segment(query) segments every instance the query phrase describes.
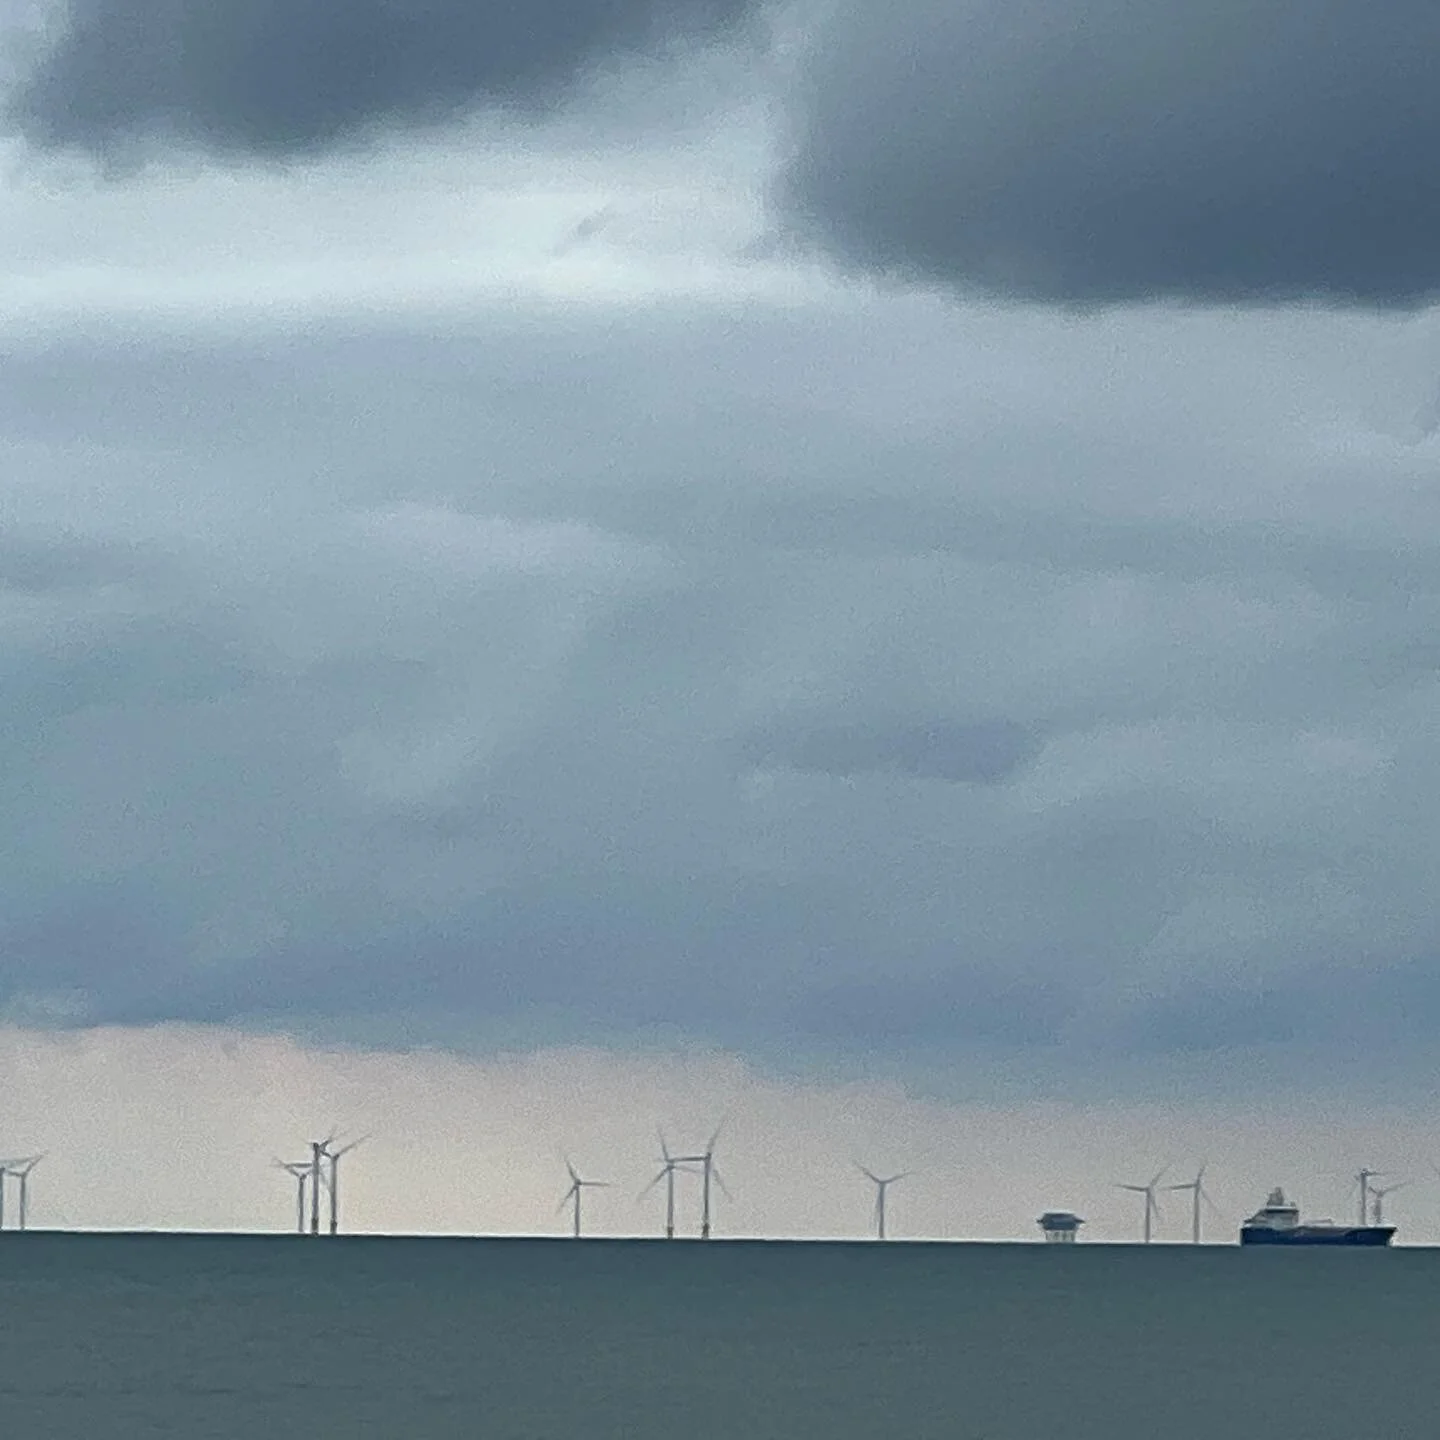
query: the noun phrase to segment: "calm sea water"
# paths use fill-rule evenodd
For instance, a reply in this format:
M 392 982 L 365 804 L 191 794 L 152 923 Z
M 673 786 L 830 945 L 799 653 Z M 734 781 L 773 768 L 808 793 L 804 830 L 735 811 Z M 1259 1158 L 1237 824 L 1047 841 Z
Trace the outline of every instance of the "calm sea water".
M 1237 1248 L 816 1244 L 167 1236 L 6 1235 L 0 1238 L 0 1425 L 35 1440 L 395 1437 L 399 1440 L 809 1440 L 1409 1440 L 1440 1438 L 1440 1251 L 1256 1253 Z

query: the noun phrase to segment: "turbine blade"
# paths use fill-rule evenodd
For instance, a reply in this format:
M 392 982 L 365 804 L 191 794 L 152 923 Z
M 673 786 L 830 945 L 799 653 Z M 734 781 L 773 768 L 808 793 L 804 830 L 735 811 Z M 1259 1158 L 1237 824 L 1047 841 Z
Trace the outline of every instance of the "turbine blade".
M 712 1164 L 711 1169 L 711 1174 L 718 1187 L 729 1200 L 734 1198 L 725 1182 L 723 1177 L 718 1168 Z

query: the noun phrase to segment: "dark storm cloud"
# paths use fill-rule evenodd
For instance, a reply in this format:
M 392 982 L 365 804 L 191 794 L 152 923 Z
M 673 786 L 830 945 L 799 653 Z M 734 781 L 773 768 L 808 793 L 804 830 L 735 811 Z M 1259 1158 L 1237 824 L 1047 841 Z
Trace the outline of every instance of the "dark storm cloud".
M 849 311 L 661 315 L 567 306 L 487 311 L 437 332 L 396 320 L 317 324 L 313 334 L 121 330 L 7 341 L 0 411 L 8 524 L 0 558 L 0 781 L 9 865 L 0 868 L 0 1013 L 67 1023 L 173 1019 L 339 1028 L 373 1038 L 600 1039 L 676 1032 L 760 1053 L 903 1055 L 995 1046 L 1141 1056 L 1399 1030 L 1382 980 L 1408 964 L 1433 907 L 1437 586 L 1427 455 L 1340 428 L 1343 468 L 1316 481 L 1316 445 L 1270 431 L 1269 416 L 1330 419 L 1361 377 L 1386 395 L 1407 372 L 1372 341 L 1311 344 L 1316 317 L 1237 318 L 1290 337 L 1264 351 L 1216 342 L 1217 318 L 1015 316 L 899 296 Z M 1334 1004 L 1300 981 L 1315 954 L 1334 956 Z M 1346 337 L 1392 331 L 1367 318 L 1321 317 Z
M 842 776 L 884 773 L 960 783 L 998 783 L 1039 752 L 1040 742 L 1023 726 L 1006 722 L 974 723 L 932 721 L 900 724 L 841 724 L 779 725 L 747 738 L 743 750 L 748 761 L 759 767 L 781 767 L 804 772 Z
M 34 142 L 104 153 L 138 135 L 159 132 L 182 137 L 216 151 L 282 156 L 330 146 L 378 128 L 443 121 L 485 105 L 500 104 L 526 109 L 550 105 L 591 65 L 691 36 L 704 38 L 733 31 L 752 8 L 748 0 L 464 0 L 153 0 L 72 0 L 11 105 L 14 122 Z
M 780 986 L 760 969 L 744 987 L 733 985 L 738 956 L 813 951 L 817 957 L 837 953 L 868 925 L 861 906 L 830 885 L 791 886 L 737 875 L 699 877 L 686 888 L 659 892 L 651 877 L 591 875 L 506 887 L 437 921 L 411 913 L 380 924 L 335 922 L 325 936 L 279 941 L 231 962 L 196 968 L 186 935 L 203 916 L 203 905 L 120 884 L 70 884 L 37 912 L 0 927 L 0 996 L 51 991 L 84 993 L 92 1014 L 127 1024 L 180 1019 L 222 1024 L 290 1013 L 361 1018 L 436 1010 L 468 1014 L 479 1004 L 490 1019 L 505 1023 L 541 1009 L 563 1029 L 577 1033 L 692 1024 L 701 1015 L 707 1032 L 742 1041 L 780 1012 Z M 815 1027 L 802 1017 L 796 1028 L 829 1034 L 846 1023 L 820 1014 Z
M 890 7 L 851 2 L 814 52 L 800 115 L 799 147 L 788 178 L 788 202 L 835 252 L 863 266 L 1004 295 L 1052 301 L 1102 303 L 1169 297 L 1200 301 L 1283 301 L 1309 297 L 1379 306 L 1414 306 L 1440 292 L 1440 84 L 1440 11 L 1426 0 L 1322 0 L 1210 0 L 1196 5 L 1149 0 L 903 0 Z

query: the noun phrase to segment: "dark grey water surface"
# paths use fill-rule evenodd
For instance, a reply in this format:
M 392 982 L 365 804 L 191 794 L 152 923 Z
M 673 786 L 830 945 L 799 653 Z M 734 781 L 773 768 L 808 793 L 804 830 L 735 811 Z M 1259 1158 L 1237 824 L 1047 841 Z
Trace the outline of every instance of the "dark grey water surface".
M 1358 1440 L 1440 1440 L 1440 1251 L 1258 1253 L 1234 1248 L 866 1244 L 67 1235 L 0 1236 L 0 1426 L 36 1440 L 402 1437 L 406 1440 L 622 1440 L 862 1440 Z

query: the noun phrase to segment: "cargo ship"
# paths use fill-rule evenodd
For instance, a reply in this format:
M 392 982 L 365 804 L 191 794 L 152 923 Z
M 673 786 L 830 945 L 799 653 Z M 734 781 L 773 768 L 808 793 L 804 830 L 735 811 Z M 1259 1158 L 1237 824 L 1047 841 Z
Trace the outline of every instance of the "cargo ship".
M 1241 1245 L 1376 1247 L 1388 1246 L 1397 1230 L 1395 1226 L 1376 1223 L 1345 1224 L 1329 1220 L 1301 1222 L 1298 1205 L 1286 1198 L 1281 1188 L 1272 1190 L 1265 1205 L 1242 1224 L 1239 1237 Z

